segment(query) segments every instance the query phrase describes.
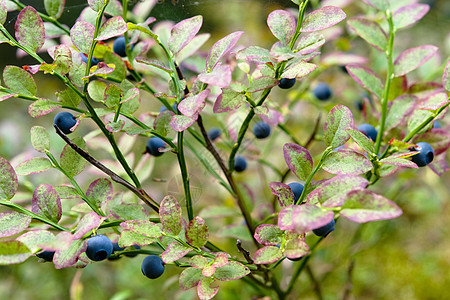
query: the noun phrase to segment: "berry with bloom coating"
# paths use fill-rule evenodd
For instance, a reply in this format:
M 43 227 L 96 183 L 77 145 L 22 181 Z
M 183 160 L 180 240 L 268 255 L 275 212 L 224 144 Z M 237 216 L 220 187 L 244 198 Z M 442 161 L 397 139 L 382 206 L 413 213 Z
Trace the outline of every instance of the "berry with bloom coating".
M 103 235 L 98 235 L 91 237 L 88 241 L 87 249 L 86 250 L 86 254 L 88 258 L 94 261 L 99 261 L 103 260 L 107 258 L 112 254 L 113 250 L 113 245 L 110 239 L 107 237 Z
M 147 143 L 146 148 L 146 152 L 153 156 L 160 156 L 165 153 L 158 150 L 161 148 L 165 148 L 165 143 L 161 138 L 157 137 L 151 137 Z
M 35 255 L 39 258 L 43 259 L 48 262 L 54 261 L 53 260 L 53 259 L 55 252 L 53 251 L 44 251 L 39 253 L 38 253 Z
M 325 101 L 331 98 L 332 94 L 332 92 L 330 88 L 326 83 L 321 82 L 317 84 L 318 85 L 314 88 L 313 93 L 314 95 L 318 100 Z
M 294 195 L 294 204 L 296 204 L 301 195 L 303 191 L 304 186 L 302 184 L 295 182 L 291 182 L 293 183 L 289 183 L 288 185 L 291 189 Z
M 282 89 L 288 89 L 294 86 L 296 82 L 296 79 L 294 78 L 281 78 L 278 86 Z
M 325 225 L 319 228 L 313 230 L 313 233 L 318 236 L 324 237 L 328 235 L 330 233 L 335 230 L 334 225 L 335 227 L 335 220 L 333 219 L 332 221 Z
M 243 172 L 247 167 L 247 163 L 245 158 L 241 156 L 236 156 L 235 158 L 234 167 L 236 172 Z
M 221 133 L 221 130 L 218 128 L 211 128 L 208 132 L 208 136 L 211 141 L 215 141 L 216 139 L 220 137 Z
M 377 131 L 374 126 L 365 123 L 365 124 L 360 125 L 357 129 L 360 131 L 374 142 L 376 141 L 378 132 Z
M 100 61 L 96 57 L 92 57 L 91 62 L 91 66 L 93 66 L 97 65 Z M 83 53 L 80 53 L 81 57 L 83 62 L 87 64 L 87 60 L 88 56 Z
M 271 131 L 270 125 L 265 122 L 261 121 L 256 124 L 255 125 L 253 128 L 253 132 L 256 138 L 258 139 L 262 139 L 266 138 L 270 135 Z
M 164 263 L 159 256 L 155 255 L 150 255 L 146 257 L 145 257 L 142 263 L 141 268 L 142 273 L 147 277 L 151 279 L 154 279 L 159 277 L 163 274 L 165 269 L 164 264 Z
M 68 134 L 72 133 L 73 132 L 69 130 L 75 126 L 77 122 L 76 119 L 71 113 L 67 112 L 61 112 L 56 115 L 54 119 L 54 123 L 63 133 Z
M 420 142 L 416 145 L 419 146 L 412 149 L 412 150 L 416 151 L 420 151 L 419 153 L 412 156 L 412 161 L 419 167 L 423 167 L 427 165 L 433 161 L 434 157 L 434 151 L 430 144 L 429 144 L 425 142 Z

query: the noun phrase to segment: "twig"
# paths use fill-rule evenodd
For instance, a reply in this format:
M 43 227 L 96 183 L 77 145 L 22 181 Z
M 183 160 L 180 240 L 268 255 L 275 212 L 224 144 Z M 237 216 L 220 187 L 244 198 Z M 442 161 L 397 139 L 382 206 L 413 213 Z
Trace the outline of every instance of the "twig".
M 350 262 L 347 273 L 347 280 L 345 286 L 344 293 L 342 299 L 343 300 L 348 300 L 352 291 L 353 287 L 352 280 L 352 275 L 354 267 L 355 261 L 352 259 Z
M 307 148 L 308 148 L 313 141 L 314 141 L 315 137 L 316 133 L 317 134 L 321 118 L 321 114 L 319 114 L 318 119 L 317 117 L 316 122 L 312 133 L 310 137 L 307 142 L 306 142 L 304 147 Z
M 240 253 L 242 253 L 245 258 L 249 264 L 253 264 L 254 262 L 250 255 L 249 251 L 245 250 L 242 246 L 242 244 L 241 240 L 238 239 L 236 243 L 236 245 Z
M 313 284 L 314 290 L 316 294 L 317 298 L 317 299 L 322 300 L 323 298 L 321 290 L 320 284 L 315 277 L 310 266 L 308 264 L 306 267 L 306 271 L 310 279 Z

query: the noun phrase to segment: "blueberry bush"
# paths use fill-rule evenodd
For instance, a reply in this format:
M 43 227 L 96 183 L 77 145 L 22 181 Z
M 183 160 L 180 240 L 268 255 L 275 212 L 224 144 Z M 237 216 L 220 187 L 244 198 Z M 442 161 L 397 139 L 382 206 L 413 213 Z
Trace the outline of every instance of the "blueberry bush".
M 305 271 L 311 279 L 318 297 L 322 299 L 319 283 L 312 272 L 311 260 L 325 240 L 340 230 L 340 222 L 368 223 L 401 217 L 407 203 L 400 206 L 383 187 L 405 174 L 413 178 L 425 167 L 441 177 L 448 169 L 449 126 L 444 117 L 450 102 L 450 61 L 441 61 L 432 75 L 423 76 L 415 70 L 440 54 L 437 45 L 419 45 L 406 49 L 402 43 L 394 44 L 399 34 L 421 20 L 429 10 L 429 5 L 412 0 L 384 0 L 340 1 L 342 7 L 358 2 L 351 15 L 325 1 L 291 0 L 296 9 L 275 9 L 267 15 L 267 30 L 276 40 L 270 49 L 254 45 L 244 31 L 234 31 L 210 43 L 210 34 L 202 31 L 203 16 L 199 15 L 176 22 L 161 21 L 151 15 L 157 0 L 136 1 L 90 0 L 72 27 L 59 21 L 66 4 L 65 0 L 43 0 L 45 10 L 39 11 L 18 1 L 0 0 L 0 43 L 9 44 L 34 64 L 4 66 L 0 91 L 0 101 L 29 100 L 28 113 L 31 119 L 54 115 L 54 124 L 36 125 L 30 130 L 32 151 L 23 156 L 0 158 L 0 265 L 19 264 L 35 256 L 59 269 L 72 268 L 84 269 L 93 264 L 113 264 L 124 256 L 141 258 L 142 280 L 163 278 L 167 269 L 175 269 L 180 290 L 194 290 L 199 299 L 211 299 L 234 280 L 251 287 L 253 297 L 294 298 L 300 275 Z M 353 107 L 340 101 L 343 92 L 324 75 L 337 69 L 342 77 L 352 78 L 352 88 L 362 95 Z M 176 173 L 177 189 L 163 192 L 156 187 L 159 175 L 153 173 L 155 166 Z M 356 40 L 371 54 L 363 55 L 328 47 L 327 39 Z M 41 96 L 36 80 L 37 76 L 54 77 L 60 84 L 54 95 Z M 293 119 L 300 109 L 310 108 L 308 123 L 300 139 Z M 208 200 L 198 201 L 198 181 L 208 186 Z M 13 32 L 4 26 L 9 13 L 18 12 Z M 56 137 L 65 145 L 60 152 L 51 142 Z M 231 244 L 220 243 L 221 239 L 233 240 Z M 344 286 L 346 296 L 352 287 Z

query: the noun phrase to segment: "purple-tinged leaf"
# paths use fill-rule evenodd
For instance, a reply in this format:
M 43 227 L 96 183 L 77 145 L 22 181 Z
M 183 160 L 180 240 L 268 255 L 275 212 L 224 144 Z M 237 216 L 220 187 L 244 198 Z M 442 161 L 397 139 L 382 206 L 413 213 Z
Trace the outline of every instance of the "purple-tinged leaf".
M 206 98 L 209 96 L 210 92 L 211 91 L 207 89 L 195 95 L 191 95 L 185 98 L 180 102 L 178 106 L 178 110 L 184 115 L 189 117 L 193 117 L 199 114 L 205 106 L 206 102 Z
M 17 175 L 14 170 L 14 169 L 11 165 L 7 160 L 0 156 L 0 199 L 11 200 L 9 199 L 13 198 L 18 188 L 18 182 Z
M 86 165 L 86 160 L 82 157 L 74 150 L 67 144 L 63 149 L 60 156 L 60 164 L 61 166 L 69 176 L 75 176 L 81 173 L 84 169 Z M 86 151 L 86 143 L 81 137 L 77 137 L 71 141 L 82 149 Z
M 287 64 L 281 76 L 281 77 L 286 78 L 301 78 L 307 75 L 313 71 L 318 67 L 316 64 L 308 63 L 299 58 L 294 58 Z
M 119 82 L 123 81 L 125 78 L 127 74 L 127 68 L 124 61 L 120 56 L 115 53 L 111 52 L 106 52 L 105 56 L 103 58 L 104 63 L 105 63 L 109 66 L 115 65 L 114 66 L 114 71 L 108 75 L 110 77 L 115 79 Z
M 269 50 L 256 46 L 252 46 L 245 48 L 237 52 L 236 57 L 237 59 L 241 59 L 246 61 L 249 63 L 254 63 L 259 64 L 270 63 L 272 60 Z
M 25 244 L 19 241 L 13 240 L 2 240 L 0 243 L 0 265 L 8 265 L 21 263 L 28 259 L 32 254 L 30 250 Z
M 242 264 L 238 262 L 234 261 L 230 261 L 225 265 L 221 267 L 217 267 L 216 271 L 214 274 L 214 278 L 221 281 L 229 281 L 236 280 L 245 276 L 249 274 L 250 272 L 249 268 Z
M 365 173 L 371 170 L 373 166 L 371 162 L 362 154 L 349 149 L 343 149 L 338 151 L 332 152 L 328 155 L 323 164 L 322 168 L 326 171 L 333 174 L 340 175 L 360 175 Z
M 211 286 L 215 281 L 215 279 L 207 277 L 204 277 L 198 282 L 197 289 L 198 296 L 200 300 L 208 300 L 213 298 L 217 293 L 220 287 L 216 286 Z
M 295 205 L 290 205 L 285 207 L 279 212 L 278 219 L 278 225 L 279 229 L 284 230 L 289 230 L 293 229 L 293 224 L 292 215 Z
M 49 159 L 42 157 L 33 157 L 33 158 L 26 160 L 22 162 L 17 165 L 15 170 L 17 175 L 22 176 L 24 176 L 39 173 L 44 172 L 52 168 L 52 165 Z
M 110 210 L 111 213 L 118 218 L 125 220 L 148 220 L 148 214 L 147 212 L 142 205 L 138 204 L 120 204 L 112 207 Z
M 204 267 L 202 271 L 203 276 L 208 277 L 209 277 L 213 276 L 216 270 L 216 267 L 212 265 L 207 265 L 209 266 Z
M 29 224 L 30 224 L 32 219 L 31 217 L 18 212 L 12 211 L 6 212 L 0 212 L 0 238 L 8 237 L 19 233 L 28 228 Z
M 396 218 L 402 214 L 402 210 L 395 203 L 384 197 L 368 190 L 362 190 L 358 191 L 349 192 L 341 211 L 341 216 L 351 221 L 359 223 L 366 223 L 366 222 L 383 220 Z
M 364 134 L 361 131 L 353 129 L 347 129 L 347 131 L 352 139 L 365 151 L 368 153 L 374 153 L 375 149 L 373 141 L 370 139 Z
M 87 240 L 73 240 L 69 248 L 64 250 L 56 250 L 53 260 L 56 269 L 60 269 L 70 267 L 74 265 L 78 260 L 79 256 L 86 251 L 87 245 Z
M 188 128 L 193 124 L 194 124 L 198 117 L 198 113 L 192 117 L 181 115 L 173 115 L 170 122 L 170 125 L 172 129 L 178 132 L 182 132 Z
M 37 87 L 32 75 L 23 69 L 16 66 L 5 66 L 3 73 L 3 79 L 6 86 L 7 87 L 15 92 L 29 96 L 35 96 L 37 91 Z
M 292 191 L 288 185 L 280 182 L 272 182 L 268 184 L 272 192 L 272 194 L 276 196 L 278 200 L 281 207 L 283 207 L 294 204 L 294 195 Z
M 134 87 L 125 92 L 125 93 L 121 101 L 120 100 L 120 104 L 122 104 L 126 102 L 130 101 L 137 98 L 138 100 L 139 98 L 140 92 L 138 88 L 137 88 Z
M 112 184 L 109 179 L 105 178 L 101 178 L 94 180 L 89 186 L 85 195 L 95 203 L 97 207 L 101 207 L 102 204 L 107 202 L 111 200 L 112 198 L 113 193 L 113 189 Z
M 59 196 L 55 189 L 49 184 L 41 184 L 37 186 L 33 193 L 32 202 L 32 212 L 39 215 L 43 216 L 48 219 L 52 221 L 57 222 L 61 219 L 62 214 L 62 210 L 61 203 Z
M 50 136 L 49 134 L 44 127 L 40 126 L 35 126 L 31 128 L 31 142 L 34 149 L 39 152 L 44 153 L 50 150 Z
M 444 71 L 442 78 L 442 84 L 445 89 L 445 90 L 450 91 L 450 58 L 446 65 Z
M 411 148 L 417 146 L 413 143 L 409 143 L 398 140 L 394 138 L 393 138 L 389 141 L 389 145 L 398 149 L 399 150 L 403 150 Z
M 450 133 L 447 129 L 443 128 L 434 128 L 422 134 L 417 136 L 412 140 L 415 142 L 425 142 L 429 143 L 432 147 L 434 151 L 435 156 L 445 153 L 450 146 Z
M 347 23 L 352 30 L 359 36 L 366 41 L 371 45 L 377 49 L 381 51 L 385 51 L 387 44 L 387 38 L 386 34 L 382 28 L 374 21 L 361 17 L 356 17 L 347 21 Z
M 412 112 L 408 117 L 408 121 L 407 126 L 408 131 L 406 132 L 411 132 L 417 129 L 424 121 L 433 116 L 433 113 L 429 111 L 425 110 L 415 109 L 418 107 L 416 106 L 414 110 Z M 426 127 L 420 131 L 418 133 L 422 133 L 428 129 L 431 128 L 432 124 L 428 124 L 430 125 Z
M 50 232 L 46 230 L 32 230 L 34 231 L 29 231 L 18 237 L 16 240 L 21 242 L 25 244 L 30 250 L 33 253 L 41 249 L 40 244 L 48 243 L 52 242 L 55 238 L 55 236 Z
M 241 31 L 237 31 L 228 35 L 217 42 L 212 46 L 208 54 L 206 68 L 210 70 L 214 68 L 219 61 L 233 48 L 241 36 L 245 32 Z
M 179 280 L 179 285 L 181 289 L 186 290 L 196 286 L 199 282 L 204 277 L 202 274 L 202 270 L 197 268 L 191 267 L 190 268 L 186 268 L 180 275 Z
M 174 262 L 183 257 L 189 252 L 191 251 L 191 248 L 178 243 L 179 242 L 173 241 L 175 242 L 170 243 L 166 249 L 162 254 L 161 257 L 162 259 L 166 264 Z
M 261 244 L 265 246 L 274 246 L 282 242 L 282 240 L 284 233 L 275 225 L 265 224 L 261 224 L 263 225 L 260 225 L 256 228 L 254 236 L 257 241 Z
M 83 53 L 89 53 L 93 38 L 95 29 L 94 25 L 84 21 L 77 21 L 71 29 L 70 34 L 72 42 L 79 51 Z
M 285 45 L 289 44 L 293 37 L 295 32 L 296 26 L 296 20 L 290 12 L 283 10 L 275 10 L 270 13 L 267 20 L 267 23 L 272 34 Z
M 208 260 L 204 257 L 200 255 L 195 255 L 189 260 L 189 264 L 193 267 L 198 269 L 202 269 L 208 265 Z
M 246 91 L 250 93 L 251 93 L 267 89 L 273 87 L 279 83 L 279 81 L 272 77 L 260 77 L 255 79 L 250 83 L 250 84 Z
M 440 154 L 442 155 L 435 156 L 435 157 L 433 161 L 429 166 L 433 172 L 439 176 L 441 176 L 446 172 L 450 170 L 449 164 L 447 162 L 445 158 L 446 155 L 444 154 Z
M 366 67 L 359 65 L 350 64 L 350 65 L 345 66 L 350 76 L 360 85 L 374 94 L 381 99 L 384 89 L 382 81 L 374 71 Z
M 392 175 L 402 169 L 403 169 L 403 167 L 392 165 L 382 164 L 379 170 L 380 177 L 386 177 Z
M 407 94 L 399 97 L 393 100 L 389 109 L 385 125 L 387 131 L 398 126 L 404 120 L 406 116 L 410 115 L 414 109 L 417 101 L 417 97 L 412 95 Z
M 336 148 L 346 143 L 350 137 L 349 132 L 348 134 L 347 129 L 352 129 L 354 125 L 353 116 L 350 110 L 346 106 L 342 105 L 335 105 L 328 115 L 323 129 L 324 133 L 324 140 L 327 146 L 334 148 Z
M 206 243 L 209 237 L 208 228 L 205 223 L 205 222 L 202 218 L 197 216 L 192 220 L 189 223 L 186 229 L 186 238 L 189 243 L 193 246 L 198 248 L 203 247 Z
M 322 30 L 330 27 L 340 22 L 346 18 L 346 14 L 340 8 L 332 6 L 326 6 L 313 11 L 306 16 L 303 22 L 301 30 L 303 32 L 312 32 Z
M 218 113 L 227 112 L 235 110 L 241 106 L 246 103 L 246 98 L 244 94 L 230 89 L 222 89 L 222 93 L 218 96 L 216 101 L 214 105 L 213 111 L 214 113 Z
M 368 63 L 368 59 L 366 57 L 342 52 L 332 52 L 327 54 L 326 54 L 321 58 L 321 62 L 326 65 L 337 65 L 344 66 L 350 64 L 363 65 Z
M 99 229 L 98 228 L 106 218 L 107 217 L 102 217 L 95 213 L 95 212 L 91 212 L 87 214 L 78 222 L 75 233 L 73 234 L 73 238 L 76 239 L 80 239 L 86 234 L 93 230 Z
M 32 6 L 27 6 L 22 9 L 17 17 L 17 20 L 15 24 L 15 35 L 17 40 L 21 45 L 34 52 L 36 52 L 41 49 L 44 44 L 45 40 L 45 31 L 44 24 L 41 18 L 38 13 Z
M 388 9 L 389 7 L 389 0 L 364 0 L 362 1 L 369 5 L 381 11 L 384 11 Z
M 155 59 L 150 59 L 146 57 L 139 57 L 135 59 L 137 62 L 152 66 L 164 71 L 168 73 L 170 73 L 175 72 L 163 62 Z
M 287 241 L 285 245 L 284 254 L 287 258 L 292 259 L 296 259 L 304 256 L 310 253 L 309 246 L 305 243 L 304 239 L 298 238 L 300 239 L 291 239 Z
M 66 231 L 64 231 L 59 233 L 52 239 L 49 238 L 44 240 L 43 241 L 38 243 L 37 246 L 43 250 L 50 251 L 64 250 L 69 248 L 73 240 L 73 236 L 70 232 Z
M 294 230 L 297 234 L 302 234 L 307 232 L 321 227 L 327 224 L 333 220 L 334 214 L 332 211 L 323 209 L 314 205 L 306 204 L 301 205 L 294 205 L 292 212 L 292 225 L 290 229 Z
M 159 213 L 161 223 L 163 227 L 163 231 L 169 233 L 173 235 L 178 235 L 182 228 L 182 213 L 181 208 L 174 196 L 169 195 L 164 197 L 164 198 L 160 204 Z
M 48 114 L 52 112 L 61 107 L 62 106 L 58 103 L 54 102 L 44 98 L 40 98 L 29 105 L 28 110 L 29 115 L 34 118 L 40 117 Z
M 0 0 L 0 24 L 4 24 L 6 20 L 7 16 L 7 7 L 4 1 L 5 0 Z M 0 35 L 4 36 L 3 34 Z M 5 38 L 6 40 L 6 37 Z
M 430 59 L 435 55 L 438 50 L 438 47 L 431 45 L 425 45 L 417 47 L 408 49 L 404 51 L 398 56 L 394 62 L 394 72 L 395 76 L 401 76 L 406 74 L 414 70 L 419 67 Z
M 222 88 L 227 87 L 230 85 L 232 78 L 232 71 L 230 66 L 228 65 L 223 65 L 219 63 L 215 66 L 211 72 L 202 73 L 197 76 L 198 80 L 204 83 Z
M 4 94 L 6 93 L 0 92 L 0 102 L 1 102 L 10 98 L 15 97 L 19 94 L 18 93 Z
M 120 132 L 123 128 L 125 124 L 123 120 L 119 120 L 116 122 L 108 122 L 105 127 L 110 132 Z
M 291 143 L 286 143 L 283 147 L 283 152 L 286 163 L 291 171 L 301 180 L 306 180 L 312 170 L 313 163 L 312 158 L 308 150 L 299 145 Z
M 367 187 L 368 181 L 364 178 L 360 176 L 350 175 L 339 175 L 325 181 L 317 188 L 310 193 L 307 198 L 307 202 L 311 204 L 321 203 L 324 207 L 336 207 L 341 206 L 346 197 L 346 195 L 349 191 L 356 190 L 361 190 Z
M 90 72 L 91 73 L 87 76 L 81 78 L 83 79 L 87 79 L 90 78 L 94 76 L 100 76 L 110 74 L 113 72 L 114 72 L 115 65 L 113 64 L 107 64 L 103 62 L 100 62 L 96 65 L 91 67 Z
M 159 113 L 159 114 L 156 118 L 153 124 L 153 127 L 155 131 L 163 136 L 168 136 L 170 132 L 173 132 L 173 130 L 171 126 L 170 127 L 170 122 L 172 118 L 174 115 L 174 113 L 170 111 L 166 111 Z
M 99 33 L 99 34 L 95 40 L 100 41 L 106 40 L 123 34 L 128 30 L 127 24 L 121 16 L 114 16 L 106 21 L 101 27 Z
M 65 0 L 44 0 L 44 5 L 45 9 L 49 16 L 50 16 L 56 19 L 60 18 L 64 10 L 65 2 Z
M 430 111 L 435 113 L 444 106 L 448 104 L 450 101 L 448 96 L 447 93 L 438 93 L 433 95 L 432 95 L 425 100 L 420 103 L 419 109 L 426 110 Z
M 168 45 L 170 50 L 175 54 L 177 53 L 191 41 L 201 28 L 203 19 L 201 15 L 200 15 L 187 19 L 183 20 L 172 27 L 170 37 L 168 41 Z
M 96 12 L 99 12 L 105 4 L 106 0 L 89 0 L 87 1 L 90 8 Z
M 162 234 L 160 227 L 156 224 L 149 221 L 143 220 L 131 220 L 129 221 L 123 222 L 119 225 L 126 230 L 129 231 L 143 235 L 147 237 L 154 238 L 159 238 Z
M 299 41 L 297 43 L 294 49 L 297 50 L 299 54 L 304 55 L 308 55 L 314 52 L 319 48 L 325 43 L 325 39 L 323 35 L 324 34 L 316 33 L 311 33 L 301 37 Z
M 418 168 L 418 166 L 413 162 L 404 158 L 393 156 L 395 157 L 387 157 L 379 161 L 380 163 L 385 164 L 398 166 L 405 167 Z
M 104 94 L 104 98 L 105 104 L 108 108 L 111 108 L 118 107 L 122 98 L 124 94 L 122 90 L 117 86 L 113 84 L 110 84 L 105 90 Z
M 151 238 L 135 232 L 127 230 L 123 230 L 125 231 L 122 231 L 118 242 L 120 247 L 126 247 L 135 245 L 142 246 L 140 247 L 145 246 L 156 242 L 158 240 L 155 238 Z
M 227 254 L 223 252 L 222 252 L 220 253 L 219 253 L 215 256 L 214 261 L 212 265 L 218 268 L 221 267 L 225 266 L 229 262 Z
M 282 113 L 277 110 L 273 108 L 264 107 L 264 104 L 263 106 L 259 106 L 254 109 L 256 114 L 265 122 L 272 126 L 276 127 L 279 124 L 284 122 L 284 117 Z
M 429 5 L 425 4 L 414 3 L 400 7 L 399 9 L 394 12 L 392 17 L 395 29 L 398 29 L 406 27 L 415 23 L 424 17 L 430 9 Z
M 281 259 L 283 256 L 282 252 L 278 247 L 272 246 L 266 246 L 256 251 L 253 258 L 255 264 L 269 264 L 274 263 Z
M 196 36 L 185 46 L 179 51 L 175 54 L 176 62 L 180 63 L 197 52 L 203 45 L 209 39 L 210 35 L 209 33 L 204 33 Z

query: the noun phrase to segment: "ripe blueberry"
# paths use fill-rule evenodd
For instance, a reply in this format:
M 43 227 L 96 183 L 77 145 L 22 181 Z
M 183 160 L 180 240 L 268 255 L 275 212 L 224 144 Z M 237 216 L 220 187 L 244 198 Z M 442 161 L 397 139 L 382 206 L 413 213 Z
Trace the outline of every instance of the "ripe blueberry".
M 433 128 L 439 128 L 437 129 L 442 128 L 441 124 L 437 121 L 435 121 L 433 124 Z
M 416 145 L 419 146 L 412 149 L 415 151 L 421 151 L 413 156 L 412 155 L 412 160 L 418 167 L 422 167 L 427 165 L 433 161 L 434 157 L 434 151 L 430 144 L 429 144 L 425 142 L 420 142 Z
M 278 86 L 282 89 L 288 89 L 292 87 L 293 87 L 296 82 L 296 79 L 294 78 L 281 78 Z
M 332 94 L 332 92 L 330 88 L 326 83 L 321 82 L 317 84 L 313 91 L 314 96 L 319 100 L 324 101 L 325 101 L 331 98 Z
M 221 130 L 218 128 L 211 128 L 208 132 L 208 136 L 211 141 L 215 141 L 216 139 L 220 137 L 221 133 Z
M 235 158 L 234 167 L 236 172 L 243 172 L 247 167 L 247 163 L 245 158 L 241 156 L 236 156 Z
M 63 133 L 68 134 L 72 133 L 73 132 L 69 130 L 74 126 L 75 126 L 77 122 L 75 118 L 71 113 L 67 112 L 61 112 L 56 115 L 54 119 L 54 123 Z
M 378 132 L 377 131 L 374 126 L 365 123 L 365 124 L 360 125 L 357 129 L 360 131 L 370 139 L 375 142 L 376 141 Z
M 147 277 L 151 279 L 155 279 L 159 277 L 163 274 L 165 267 L 164 268 L 164 263 L 159 256 L 155 255 L 150 255 L 146 257 L 145 257 L 142 263 L 141 270 L 143 274 Z
M 117 54 L 122 57 L 124 57 L 126 56 L 125 37 L 124 38 L 123 36 L 116 39 L 113 44 L 113 51 Z M 133 50 L 134 46 L 135 45 L 131 45 L 131 50 Z
M 266 138 L 270 135 L 271 131 L 271 129 L 270 125 L 265 122 L 261 121 L 261 122 L 256 123 L 254 127 L 253 128 L 253 132 L 256 138 L 258 139 L 262 139 Z
M 113 245 L 109 238 L 103 235 L 98 235 L 91 237 L 88 241 L 87 249 L 86 250 L 86 254 L 88 258 L 94 261 L 99 261 L 103 260 L 107 258 L 112 254 L 113 250 Z
M 157 137 L 151 137 L 147 143 L 146 148 L 146 152 L 153 156 L 160 156 L 164 154 L 164 152 L 160 152 L 159 149 L 161 148 L 165 148 L 165 143 L 161 138 Z
M 39 253 L 38 253 L 35 255 L 39 258 L 43 259 L 48 262 L 54 261 L 53 260 L 53 259 L 55 252 L 53 251 L 44 251 Z
M 318 236 L 326 236 L 333 231 L 334 231 L 335 227 L 334 229 L 335 224 L 335 220 L 333 219 L 332 221 L 325 225 L 319 228 L 313 230 L 313 233 Z
M 162 105 L 159 111 L 161 112 L 169 110 L 163 105 L 163 107 Z M 177 103 L 175 102 L 172 106 L 174 111 L 177 112 Z
M 119 251 L 123 251 L 125 248 L 120 247 L 118 243 L 119 242 L 115 242 L 111 244 L 113 244 L 113 252 Z
M 294 261 L 298 261 L 302 260 L 304 256 L 300 256 L 302 257 L 294 258 L 288 258 L 289 260 Z
M 92 57 L 91 62 L 91 66 L 93 66 L 97 65 L 100 61 L 96 57 Z M 86 63 L 87 65 L 87 60 L 88 56 L 83 53 L 79 53 L 81 54 L 82 61 Z
M 291 182 L 293 183 L 289 183 L 288 185 L 291 189 L 294 194 L 294 204 L 296 204 L 301 195 L 303 191 L 304 186 L 302 184 L 295 182 Z

